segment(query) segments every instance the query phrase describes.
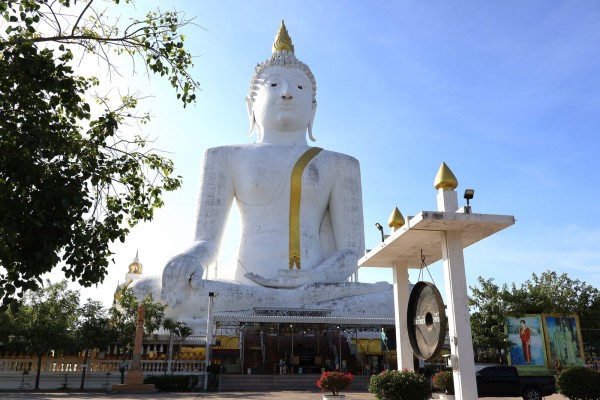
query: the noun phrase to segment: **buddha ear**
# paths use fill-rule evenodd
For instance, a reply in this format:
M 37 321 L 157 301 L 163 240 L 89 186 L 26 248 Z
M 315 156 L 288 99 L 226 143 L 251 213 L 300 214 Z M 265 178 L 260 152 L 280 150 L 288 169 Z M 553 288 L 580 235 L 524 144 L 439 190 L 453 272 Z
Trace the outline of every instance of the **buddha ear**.
M 311 117 L 309 121 L 308 128 L 308 135 L 311 141 L 315 142 L 317 140 L 313 137 L 312 133 L 312 129 L 316 111 L 317 107 L 317 103 L 315 100 L 312 105 L 312 110 Z
M 253 136 L 256 126 L 256 121 L 254 116 L 253 107 L 253 98 L 249 95 L 245 98 L 246 103 L 246 107 L 248 115 L 250 128 L 248 135 L 249 137 Z

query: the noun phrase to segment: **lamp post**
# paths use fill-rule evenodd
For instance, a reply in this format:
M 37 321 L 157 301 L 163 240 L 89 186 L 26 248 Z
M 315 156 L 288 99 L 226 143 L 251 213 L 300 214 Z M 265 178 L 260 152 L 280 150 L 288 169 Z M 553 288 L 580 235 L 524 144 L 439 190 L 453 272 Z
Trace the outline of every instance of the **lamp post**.
M 383 228 L 381 224 L 377 223 L 375 223 L 376 228 L 380 231 L 381 235 L 381 241 L 383 242 L 385 241 L 385 237 Z
M 338 353 L 339 361 L 339 371 L 342 372 L 342 357 L 341 338 L 341 329 L 339 325 L 338 327 L 338 333 L 339 351 L 339 355 Z
M 205 360 L 204 383 L 204 389 L 206 392 L 208 385 L 208 368 L 210 364 L 210 355 L 212 339 L 212 311 L 215 293 L 213 292 L 209 292 L 209 298 L 207 314 L 207 322 L 206 343 Z
M 291 372 L 293 375 L 294 371 L 294 363 L 293 365 L 294 357 L 294 336 L 293 325 L 290 325 L 291 333 L 291 361 Z
M 470 214 L 471 212 L 470 199 L 471 201 L 474 197 L 474 189 L 466 189 L 464 192 L 464 199 L 466 199 L 466 203 L 465 212 L 466 214 Z

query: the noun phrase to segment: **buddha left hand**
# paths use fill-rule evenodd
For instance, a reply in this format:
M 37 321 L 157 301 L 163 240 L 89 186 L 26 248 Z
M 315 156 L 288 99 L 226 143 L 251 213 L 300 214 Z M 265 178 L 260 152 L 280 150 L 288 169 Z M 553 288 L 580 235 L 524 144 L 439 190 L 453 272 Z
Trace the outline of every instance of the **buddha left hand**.
M 245 277 L 262 286 L 276 288 L 285 288 L 292 289 L 311 284 L 320 283 L 337 283 L 342 282 L 356 271 L 358 258 L 357 254 L 354 250 L 346 249 L 337 252 L 313 269 L 301 269 L 302 274 L 296 277 L 292 276 L 282 276 L 275 278 L 266 278 L 255 273 L 245 273 Z
M 253 273 L 246 273 L 244 276 L 249 279 L 258 284 L 265 287 L 278 288 L 290 288 L 288 289 L 297 288 L 314 282 L 313 280 L 307 277 L 300 277 L 292 278 L 288 277 L 282 278 L 266 278 L 260 275 Z

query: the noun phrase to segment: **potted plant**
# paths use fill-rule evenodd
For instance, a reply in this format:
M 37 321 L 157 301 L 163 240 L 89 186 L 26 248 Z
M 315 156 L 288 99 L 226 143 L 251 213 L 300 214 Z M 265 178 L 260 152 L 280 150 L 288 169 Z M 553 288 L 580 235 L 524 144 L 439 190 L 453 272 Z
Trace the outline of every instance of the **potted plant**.
M 433 387 L 441 391 L 446 395 L 442 398 L 450 399 L 454 398 L 454 388 L 453 373 L 450 371 L 441 371 L 433 376 Z
M 317 386 L 324 392 L 329 390 L 333 395 L 323 395 L 323 400 L 332 399 L 341 399 L 345 398 L 345 395 L 340 395 L 339 392 L 345 390 L 352 382 L 353 378 L 351 374 L 345 374 L 341 372 L 333 371 L 329 372 L 323 372 L 317 382 Z

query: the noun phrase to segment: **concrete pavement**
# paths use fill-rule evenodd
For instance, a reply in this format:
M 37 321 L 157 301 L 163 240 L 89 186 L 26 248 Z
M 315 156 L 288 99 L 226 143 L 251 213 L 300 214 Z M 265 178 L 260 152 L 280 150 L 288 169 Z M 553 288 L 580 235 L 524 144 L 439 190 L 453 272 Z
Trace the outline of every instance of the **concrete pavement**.
M 322 392 L 298 392 L 298 391 L 262 392 L 195 393 L 169 393 L 145 394 L 134 394 L 128 395 L 120 394 L 92 393 L 70 392 L 53 392 L 39 393 L 27 391 L 28 392 L 0 392 L 0 398 L 4 400 L 55 400 L 59 399 L 80 400 L 143 400 L 147 399 L 168 400 L 198 400 L 202 399 L 219 400 L 240 400 L 244 399 L 255 400 L 318 400 L 322 399 Z M 346 394 L 346 400 L 374 400 L 374 396 L 369 393 L 355 393 L 351 392 Z M 567 400 L 564 396 L 557 394 L 545 398 L 548 400 Z M 520 400 L 521 398 L 487 398 L 485 399 L 512 400 Z M 434 394 L 434 399 L 438 398 L 438 394 Z

